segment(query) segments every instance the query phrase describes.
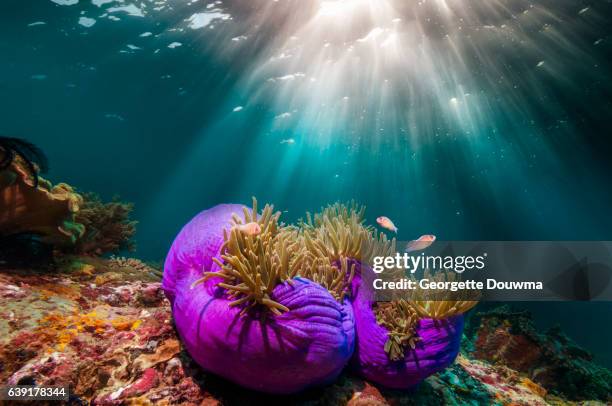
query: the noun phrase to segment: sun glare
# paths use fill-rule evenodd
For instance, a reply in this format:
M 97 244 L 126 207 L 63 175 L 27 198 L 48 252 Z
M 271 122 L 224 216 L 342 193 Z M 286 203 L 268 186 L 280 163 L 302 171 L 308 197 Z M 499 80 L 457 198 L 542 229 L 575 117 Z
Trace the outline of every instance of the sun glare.
M 280 27 L 244 81 L 243 86 L 253 99 L 264 98 L 276 111 L 273 129 L 291 128 L 309 133 L 309 142 L 325 145 L 352 134 L 367 133 L 370 140 L 400 137 L 412 143 L 428 142 L 438 136 L 441 130 L 452 128 L 471 138 L 490 126 L 491 116 L 498 113 L 495 99 L 503 93 L 510 102 L 503 114 L 522 114 L 515 82 L 528 83 L 534 95 L 544 92 L 539 75 L 555 75 L 553 64 L 537 64 L 542 60 L 553 61 L 559 52 L 588 58 L 581 50 L 567 41 L 555 28 L 559 20 L 551 11 L 524 0 L 475 2 L 459 0 L 427 0 L 415 1 L 393 0 L 326 0 L 309 2 L 310 6 L 296 12 L 294 3 L 263 7 L 251 25 L 255 30 L 274 20 Z M 520 79 L 495 57 L 510 47 L 534 68 Z M 258 32 L 252 31 L 246 37 L 256 37 Z M 316 122 L 316 134 L 309 129 Z M 564 49 L 551 45 L 566 44 Z

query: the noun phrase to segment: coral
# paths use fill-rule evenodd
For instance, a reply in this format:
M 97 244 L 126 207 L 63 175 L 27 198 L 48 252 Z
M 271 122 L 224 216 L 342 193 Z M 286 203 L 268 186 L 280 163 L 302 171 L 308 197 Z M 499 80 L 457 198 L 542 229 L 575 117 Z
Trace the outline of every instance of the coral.
M 46 173 L 48 169 L 48 161 L 46 156 L 40 148 L 25 140 L 17 138 L 11 137 L 0 136 L 0 171 L 7 169 L 19 158 L 21 165 L 32 179 L 32 185 L 35 189 L 39 183 L 38 172 Z
M 612 397 L 612 372 L 593 363 L 591 354 L 579 347 L 557 329 L 553 329 L 545 334 L 537 333 L 529 313 L 524 311 L 513 311 L 508 305 L 485 312 L 477 313 L 470 321 L 471 326 L 467 332 L 473 342 L 473 350 L 471 354 L 476 358 L 505 365 L 526 375 L 525 378 L 552 393 L 574 400 L 597 399 L 608 402 Z
M 42 242 L 59 247 L 69 246 L 74 244 L 84 232 L 84 226 L 76 218 L 83 203 L 82 197 L 73 190 L 69 185 L 62 183 L 56 185 L 36 176 L 32 179 L 31 169 L 19 155 L 13 158 L 10 166 L 0 170 L 0 236 L 9 236 L 27 233 L 38 236 Z
M 340 405 L 547 405 L 609 405 L 609 400 L 566 401 L 562 390 L 555 389 L 505 365 L 508 357 L 500 357 L 494 362 L 473 359 L 471 353 L 458 357 L 457 362 L 440 372 L 432 375 L 412 391 L 399 391 L 376 387 L 354 374 L 342 374 L 327 386 L 284 397 L 255 392 L 205 372 L 188 356 L 171 322 L 171 305 L 163 298 L 160 283 L 150 282 L 148 273 L 119 272 L 119 278 L 96 286 L 91 285 L 93 278 L 109 271 L 103 258 L 72 258 L 75 267 L 70 271 L 39 274 L 17 270 L 0 273 L 0 380 L 8 384 L 33 382 L 39 385 L 70 385 L 74 404 L 196 404 L 211 405 L 278 404 L 335 406 Z M 474 329 L 466 329 L 467 333 L 480 331 L 481 324 L 494 326 L 504 320 L 513 326 L 511 331 L 556 344 L 558 353 L 583 355 L 557 330 L 544 334 L 531 329 L 526 314 L 498 309 L 486 316 L 474 318 Z M 554 369 L 557 361 L 545 356 L 538 365 L 544 370 Z M 609 393 L 609 378 L 601 374 L 599 393 Z M 576 367 L 594 371 L 594 365 L 582 357 L 584 364 Z
M 77 242 L 72 252 L 83 255 L 91 255 L 116 254 L 123 250 L 133 251 L 135 247 L 132 239 L 136 231 L 136 221 L 130 220 L 130 216 L 133 209 L 133 204 L 121 202 L 116 196 L 111 202 L 104 203 L 97 194 L 87 193 L 84 197 L 84 201 L 80 210 L 76 216 L 77 221 L 85 226 L 85 231 L 82 237 Z
M 151 264 L 145 262 L 139 259 L 135 258 L 130 258 L 112 255 L 111 255 L 107 262 L 109 268 L 124 271 L 128 269 L 150 274 L 155 276 L 161 278 L 161 271 L 157 265 Z

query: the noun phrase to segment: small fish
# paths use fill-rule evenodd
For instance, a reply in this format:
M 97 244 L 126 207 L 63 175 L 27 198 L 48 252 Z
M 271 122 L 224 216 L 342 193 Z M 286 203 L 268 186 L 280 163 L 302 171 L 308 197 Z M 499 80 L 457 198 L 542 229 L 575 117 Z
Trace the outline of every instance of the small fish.
M 389 218 L 384 216 L 379 216 L 381 217 L 377 217 L 376 222 L 382 227 L 397 233 L 398 229 L 394 224 Z
M 236 225 L 234 228 L 239 231 L 245 234 L 252 236 L 259 235 L 261 232 L 261 226 L 256 222 L 251 222 L 249 223 Z
M 407 244 L 405 252 L 410 252 L 423 250 L 433 244 L 436 239 L 436 235 L 423 235 L 417 239 L 412 241 Z

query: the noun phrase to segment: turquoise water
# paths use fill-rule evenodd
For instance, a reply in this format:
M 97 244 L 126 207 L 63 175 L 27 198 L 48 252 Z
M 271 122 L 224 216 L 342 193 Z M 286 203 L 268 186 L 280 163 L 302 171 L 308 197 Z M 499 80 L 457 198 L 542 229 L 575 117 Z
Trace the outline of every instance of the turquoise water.
M 281 209 L 288 222 L 333 201 L 354 199 L 368 206 L 369 221 L 383 214 L 393 219 L 403 240 L 428 233 L 445 240 L 612 240 L 612 189 L 610 185 L 612 143 L 608 123 L 612 112 L 611 49 L 612 4 L 605 2 L 495 0 L 487 2 L 448 0 L 415 2 L 355 0 L 339 1 L 224 1 L 4 0 L 0 6 L 0 133 L 27 138 L 46 151 L 52 164 L 48 177 L 109 198 L 116 194 L 136 204 L 135 218 L 139 221 L 137 257 L 161 261 L 178 229 L 198 211 L 221 202 L 249 202 L 252 195 Z M 537 316 L 544 322 L 561 321 L 612 366 L 612 356 L 603 353 L 608 338 L 591 334 L 592 326 L 578 323 L 584 307 L 561 307 L 557 317 Z M 589 305 L 588 310 L 596 320 L 609 319 L 610 305 Z

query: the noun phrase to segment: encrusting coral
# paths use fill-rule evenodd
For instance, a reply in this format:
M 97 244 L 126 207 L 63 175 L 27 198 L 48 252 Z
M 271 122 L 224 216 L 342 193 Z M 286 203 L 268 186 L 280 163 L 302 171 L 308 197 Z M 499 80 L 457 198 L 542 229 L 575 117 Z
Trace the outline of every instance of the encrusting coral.
M 118 279 L 107 280 L 104 275 L 108 270 L 96 266 L 91 275 L 79 272 L 32 273 L 13 270 L 0 274 L 0 381 L 13 385 L 33 379 L 39 386 L 70 385 L 72 403 L 81 404 L 172 405 L 176 404 L 215 405 L 279 404 L 332 406 L 383 405 L 513 405 L 546 406 L 607 405 L 612 388 L 610 372 L 583 357 L 582 352 L 557 333 L 550 335 L 535 331 L 525 332 L 524 316 L 498 311 L 479 317 L 474 313 L 470 318 L 474 324 L 473 337 L 467 332 L 463 348 L 466 352 L 450 367 L 427 378 L 423 384 L 411 391 L 387 390 L 353 374 L 344 374 L 325 387 L 282 398 L 252 391 L 203 371 L 185 352 L 171 320 L 171 311 L 160 287 L 146 272 L 131 275 L 122 271 L 117 273 Z M 87 256 L 84 261 L 96 264 L 106 260 Z M 103 283 L 94 283 L 98 279 L 107 281 Z

